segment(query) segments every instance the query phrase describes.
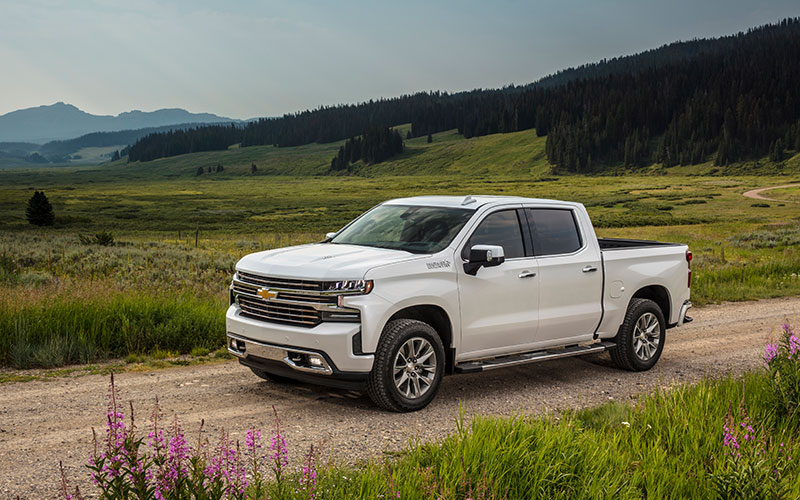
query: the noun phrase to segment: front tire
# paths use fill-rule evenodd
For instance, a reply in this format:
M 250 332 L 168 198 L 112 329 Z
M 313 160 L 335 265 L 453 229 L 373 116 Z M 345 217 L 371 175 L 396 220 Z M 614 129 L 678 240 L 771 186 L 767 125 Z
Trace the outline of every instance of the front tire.
M 619 368 L 631 371 L 646 371 L 653 367 L 659 359 L 664 347 L 666 329 L 663 313 L 656 303 L 648 299 L 634 298 L 630 303 L 623 322 L 616 338 L 616 345 L 610 352 L 612 360 Z
M 408 319 L 397 319 L 388 323 L 384 329 L 376 352 L 374 364 L 367 383 L 367 393 L 376 405 L 387 410 L 399 412 L 408 412 L 420 410 L 430 403 L 438 391 L 444 372 L 445 357 L 443 344 L 437 332 L 429 325 L 421 321 Z

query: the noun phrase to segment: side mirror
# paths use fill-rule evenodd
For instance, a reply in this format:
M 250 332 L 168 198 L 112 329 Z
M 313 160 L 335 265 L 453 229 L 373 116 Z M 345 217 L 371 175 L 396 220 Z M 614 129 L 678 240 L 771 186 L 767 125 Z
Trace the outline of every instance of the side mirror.
M 502 246 L 492 245 L 476 245 L 471 247 L 468 261 L 464 265 L 464 269 L 466 274 L 475 276 L 481 267 L 492 267 L 500 265 L 505 261 L 504 254 L 504 250 Z
M 325 234 L 325 241 L 329 241 L 339 233 L 336 232 L 330 232 Z

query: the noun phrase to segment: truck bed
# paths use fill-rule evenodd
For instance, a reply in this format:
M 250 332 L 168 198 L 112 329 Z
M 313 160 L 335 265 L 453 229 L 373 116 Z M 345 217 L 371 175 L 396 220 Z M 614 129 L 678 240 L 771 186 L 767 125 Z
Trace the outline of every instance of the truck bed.
M 623 238 L 598 238 L 598 242 L 599 246 L 602 251 L 618 250 L 635 248 L 652 247 L 677 246 L 681 244 L 675 243 L 671 243 L 648 240 L 622 239 Z

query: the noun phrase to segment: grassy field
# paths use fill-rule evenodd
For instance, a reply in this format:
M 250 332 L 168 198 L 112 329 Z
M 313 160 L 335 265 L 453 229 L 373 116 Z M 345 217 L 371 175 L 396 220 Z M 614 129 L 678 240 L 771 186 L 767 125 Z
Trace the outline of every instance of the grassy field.
M 404 155 L 375 166 L 356 165 L 357 176 L 322 176 L 339 144 L 312 145 L 295 148 L 233 148 L 223 152 L 201 153 L 146 163 L 0 170 L 0 364 L 8 366 L 49 366 L 165 350 L 186 353 L 193 347 L 214 349 L 223 343 L 227 285 L 236 260 L 249 252 L 318 240 L 375 204 L 388 198 L 428 194 L 500 194 L 576 200 L 585 204 L 601 236 L 648 238 L 688 243 L 695 254 L 693 296 L 695 304 L 800 294 L 800 217 L 790 192 L 771 191 L 787 201 L 760 203 L 740 195 L 751 188 L 792 183 L 800 178 L 797 155 L 779 169 L 784 175 L 722 176 L 707 165 L 604 176 L 560 176 L 552 174 L 543 152 L 544 140 L 531 131 L 466 139 L 452 132 L 436 134 L 430 144 L 423 138 L 409 140 Z M 24 219 L 24 206 L 34 189 L 44 189 L 56 210 L 56 226 L 45 229 L 33 228 Z M 84 243 L 78 237 L 110 230 L 116 239 L 113 246 Z M 224 172 L 207 173 L 219 163 Z M 197 166 L 204 167 L 204 175 L 196 176 Z M 295 175 L 271 175 L 279 171 Z

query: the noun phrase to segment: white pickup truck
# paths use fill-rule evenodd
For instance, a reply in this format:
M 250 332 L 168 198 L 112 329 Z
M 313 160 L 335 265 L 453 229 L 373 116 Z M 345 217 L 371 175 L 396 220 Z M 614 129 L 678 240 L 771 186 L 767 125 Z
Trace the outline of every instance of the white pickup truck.
M 295 380 L 366 391 L 378 406 L 395 411 L 421 410 L 433 399 L 445 374 L 472 372 L 608 350 L 616 365 L 627 370 L 646 371 L 657 362 L 664 347 L 666 329 L 688 322 L 691 253 L 686 245 L 637 240 L 597 239 L 585 207 L 580 203 L 500 196 L 429 196 L 390 200 L 373 208 L 321 242 L 254 253 L 239 260 L 230 289 L 230 305 L 226 315 L 228 350 L 260 377 L 277 382 Z

